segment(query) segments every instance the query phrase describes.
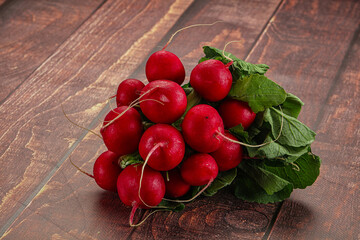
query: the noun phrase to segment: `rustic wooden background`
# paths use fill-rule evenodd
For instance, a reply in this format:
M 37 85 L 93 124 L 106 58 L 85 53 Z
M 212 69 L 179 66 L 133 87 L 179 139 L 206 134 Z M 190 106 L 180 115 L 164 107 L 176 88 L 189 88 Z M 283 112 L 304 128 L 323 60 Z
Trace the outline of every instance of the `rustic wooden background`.
M 55 1 L 0 0 L 0 231 L 0 238 L 5 239 L 275 239 L 360 239 L 360 64 L 360 2 L 356 0 L 232 0 L 227 1 L 205 0 L 150 0 L 146 1 L 118 0 L 73 0 Z M 227 50 L 250 62 L 267 64 L 271 67 L 267 75 L 306 103 L 299 118 L 318 133 L 313 151 L 322 158 L 321 175 L 312 187 L 294 192 L 290 198 L 278 204 L 257 204 L 240 201 L 226 191 L 211 198 L 202 198 L 187 205 L 186 210 L 179 213 L 158 213 L 138 229 L 127 227 L 130 209 L 121 204 L 116 194 L 104 192 L 93 181 L 77 171 L 69 162 L 68 156 L 82 168 L 91 172 L 94 160 L 105 148 L 99 139 L 70 124 L 62 114 L 61 104 L 71 119 L 84 126 L 97 129 L 106 111 L 105 100 L 115 93 L 117 86 L 123 79 L 134 77 L 144 80 L 144 66 L 149 55 L 162 47 L 176 30 L 195 23 L 211 23 L 218 20 L 224 21 L 211 27 L 200 27 L 187 30 L 177 35 L 167 49 L 181 57 L 188 75 L 202 54 L 201 46 L 208 44 L 221 49 L 227 41 L 240 40 L 240 43 L 230 45 Z

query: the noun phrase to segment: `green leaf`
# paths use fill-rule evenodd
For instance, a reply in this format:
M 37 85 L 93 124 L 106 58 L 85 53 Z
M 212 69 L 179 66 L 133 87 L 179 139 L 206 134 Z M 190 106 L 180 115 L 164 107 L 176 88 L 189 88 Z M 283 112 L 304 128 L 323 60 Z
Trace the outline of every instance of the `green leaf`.
M 269 143 L 263 146 L 258 148 L 246 147 L 249 155 L 251 157 L 257 157 L 271 159 L 275 159 L 280 157 L 286 159 L 283 159 L 287 162 L 292 162 L 302 155 L 308 152 L 308 145 L 299 147 L 294 147 L 281 144 L 273 139 L 273 138 L 269 136 L 265 139 L 264 143 L 269 142 Z
M 297 118 L 300 112 L 302 107 L 304 104 L 298 97 L 290 93 L 287 93 L 287 96 L 285 100 L 282 104 L 282 111 L 286 114 L 295 118 Z
M 242 171 L 247 172 L 245 173 L 253 179 L 254 179 L 257 184 L 269 195 L 271 195 L 284 189 L 286 186 L 291 185 L 291 183 L 287 181 L 259 166 L 254 165 L 244 162 L 242 163 L 244 164 L 240 164 L 239 167 Z
M 264 115 L 264 121 L 270 123 L 273 137 L 276 138 L 279 134 L 281 127 L 282 117 L 283 115 L 283 124 L 281 134 L 277 141 L 280 144 L 295 147 L 300 147 L 310 145 L 315 139 L 315 133 L 308 127 L 295 118 L 286 114 L 284 114 L 279 110 L 272 107 L 267 110 Z
M 255 179 L 249 176 L 245 171 L 239 170 L 238 177 L 233 181 L 234 195 L 240 199 L 252 202 L 263 203 L 265 204 L 270 203 L 279 202 L 289 197 L 293 189 L 292 184 L 288 184 L 281 190 L 270 195 L 259 185 Z
M 235 79 L 237 79 L 244 76 L 252 74 L 259 74 L 264 75 L 269 68 L 270 67 L 265 64 L 254 64 L 246 62 L 238 58 L 232 54 L 228 52 L 224 52 L 225 55 L 233 60 L 233 64 L 230 68 L 230 70 L 234 76 L 235 74 Z M 208 46 L 204 46 L 203 49 L 206 56 L 201 59 L 200 58 L 200 62 L 210 59 L 216 59 L 221 61 L 225 64 L 229 62 L 229 60 L 224 57 L 223 52 L 222 50 L 212 47 Z
M 248 132 L 244 130 L 243 126 L 240 124 L 236 126 L 229 129 L 229 132 L 235 136 L 235 137 L 244 141 L 248 140 L 249 138 L 249 134 Z
M 321 161 L 319 157 L 315 155 L 310 152 L 307 152 L 301 156 L 295 161 L 293 165 L 288 164 L 282 167 L 274 167 L 264 164 L 262 167 L 268 171 L 273 173 L 290 182 L 293 184 L 294 188 L 299 188 L 303 189 L 313 184 L 319 175 L 320 171 L 320 167 Z
M 238 79 L 232 87 L 228 95 L 239 100 L 247 102 L 252 110 L 256 113 L 263 111 L 267 108 L 278 105 L 284 102 L 287 95 L 284 89 L 277 84 L 266 77 L 262 75 L 257 74 L 253 74 L 242 79 Z
M 164 200 L 162 200 L 158 206 L 172 211 L 177 212 L 182 211 L 185 207 L 186 206 L 182 203 L 180 203 Z
M 209 187 L 205 190 L 203 194 L 206 196 L 212 196 L 218 192 L 221 189 L 231 184 L 235 178 L 237 174 L 237 169 L 235 168 L 227 171 L 221 172 L 220 171 L 217 177 Z

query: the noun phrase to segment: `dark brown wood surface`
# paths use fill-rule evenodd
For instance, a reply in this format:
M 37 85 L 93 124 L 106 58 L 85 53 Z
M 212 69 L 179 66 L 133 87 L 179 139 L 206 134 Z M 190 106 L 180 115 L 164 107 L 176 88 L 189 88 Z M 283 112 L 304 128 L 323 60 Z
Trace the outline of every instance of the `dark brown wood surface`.
M 0 69 L 1 82 L 0 83 L 0 103 L 6 100 L 16 88 L 18 88 L 34 70 L 44 62 L 54 51 L 57 48 L 90 16 L 101 6 L 103 0 L 95 0 L 86 2 L 82 1 L 31 1 L 16 0 L 8 1 L 0 6 L 1 23 L 0 28 L 1 35 L 0 42 L 0 59 L 2 59 Z
M 0 6 L 0 87 L 0 164 L 0 238 L 6 239 L 248 239 L 358 239 L 360 235 L 359 188 L 360 82 L 360 4 L 357 0 L 339 1 L 321 0 L 307 1 L 284 0 L 254 1 L 196 1 L 191 0 L 155 1 L 73 1 L 65 2 L 21 1 L 5 1 Z M 125 78 L 136 77 L 145 81 L 144 68 L 146 59 L 153 52 L 162 48 L 174 31 L 191 24 L 213 22 L 218 20 L 224 21 L 213 26 L 189 29 L 177 35 L 167 49 L 178 55 L 184 63 L 188 75 L 202 54 L 201 46 L 207 44 L 220 48 L 228 41 L 240 40 L 228 47 L 228 51 L 254 63 L 265 63 L 271 66 L 267 76 L 302 99 L 306 103 L 299 118 L 318 133 L 312 150 L 322 158 L 321 174 L 314 185 L 304 190 L 296 190 L 289 199 L 277 204 L 257 204 L 240 201 L 225 190 L 211 198 L 201 198 L 187 205 L 184 211 L 177 213 L 159 212 L 138 228 L 128 227 L 129 209 L 122 204 L 116 194 L 105 192 L 98 188 L 94 181 L 76 170 L 68 161 L 69 157 L 84 170 L 91 172 L 94 160 L 105 148 L 100 139 L 70 124 L 62 114 L 61 104 L 71 119 L 84 126 L 98 130 L 101 119 L 108 109 L 104 101 L 115 93 L 117 85 Z M 138 211 L 137 220 L 145 215 L 146 211 Z

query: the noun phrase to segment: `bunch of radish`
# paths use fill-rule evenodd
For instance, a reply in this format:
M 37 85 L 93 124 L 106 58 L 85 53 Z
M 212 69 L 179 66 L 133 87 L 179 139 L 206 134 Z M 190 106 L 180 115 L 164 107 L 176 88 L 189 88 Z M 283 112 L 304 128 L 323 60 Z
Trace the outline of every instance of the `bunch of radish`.
M 225 171 L 236 167 L 242 161 L 242 148 L 237 139 L 224 128 L 242 124 L 246 129 L 254 120 L 256 115 L 246 103 L 228 98 L 224 101 L 230 90 L 232 83 L 232 76 L 229 70 L 231 63 L 226 65 L 218 60 L 207 60 L 195 66 L 190 75 L 190 84 L 203 99 L 213 102 L 222 102 L 218 109 L 206 104 L 200 104 L 188 109 L 187 96 L 180 84 L 184 83 L 185 75 L 184 65 L 175 54 L 162 50 L 151 55 L 146 64 L 146 75 L 149 82 L 146 86 L 138 79 L 127 79 L 121 82 L 117 90 L 116 98 L 117 108 L 111 110 L 106 116 L 100 132 L 108 151 L 100 155 L 94 165 L 94 177 L 98 185 L 105 190 L 117 192 L 121 200 L 124 204 L 133 208 L 133 214 L 137 208 L 147 209 L 156 207 L 165 197 L 173 199 L 184 196 L 192 186 L 209 186 L 217 176 L 219 171 Z M 121 156 L 137 153 L 141 156 L 143 162 L 127 165 L 124 169 L 120 169 Z M 180 130 L 171 125 L 182 118 Z M 191 150 L 192 154 L 185 157 L 186 145 Z M 152 125 L 145 130 L 148 124 Z M 143 127 L 144 121 L 147 125 Z
M 134 224 L 134 215 L 137 209 L 170 209 L 164 202 L 184 203 L 191 201 L 212 187 L 212 183 L 225 174 L 233 177 L 225 179 L 229 184 L 223 184 L 223 178 L 215 186 L 215 192 L 221 188 L 232 183 L 241 187 L 235 190 L 238 197 L 246 200 L 264 203 L 283 200 L 288 197 L 293 188 L 303 188 L 313 183 L 317 177 L 316 170 L 302 175 L 293 171 L 299 171 L 314 163 L 321 160 L 310 152 L 310 145 L 315 134 L 296 119 L 303 103 L 296 96 L 287 93 L 279 86 L 263 76 L 268 67 L 262 64 L 256 65 L 245 62 L 224 51 L 209 47 L 203 47 L 207 58 L 202 58 L 191 72 L 189 83 L 182 85 L 185 80 L 185 69 L 180 59 L 174 54 L 165 50 L 166 45 L 163 49 L 152 54 L 147 61 L 145 71 L 148 84 L 136 79 L 126 79 L 119 84 L 116 94 L 116 108 L 110 110 L 105 117 L 100 133 L 104 143 L 108 150 L 100 155 L 95 162 L 92 176 L 101 188 L 118 193 L 121 201 L 132 209 L 130 216 L 130 226 L 136 226 L 142 223 Z M 286 129 L 291 125 L 295 125 L 304 136 L 309 135 L 307 143 L 294 143 L 293 130 Z M 260 86 L 265 86 L 270 92 L 266 101 L 262 90 Z M 303 176 L 310 178 L 304 186 L 297 183 Z M 243 165 L 243 159 L 260 161 Z M 281 114 L 281 124 L 279 118 L 270 114 Z M 279 186 L 283 187 L 273 192 L 269 191 Z M 254 127 L 256 119 L 261 121 Z M 280 148 L 278 155 L 273 154 Z M 242 186 L 242 179 L 247 183 Z M 255 195 L 250 192 L 259 191 Z M 280 185 L 275 181 L 282 181 Z

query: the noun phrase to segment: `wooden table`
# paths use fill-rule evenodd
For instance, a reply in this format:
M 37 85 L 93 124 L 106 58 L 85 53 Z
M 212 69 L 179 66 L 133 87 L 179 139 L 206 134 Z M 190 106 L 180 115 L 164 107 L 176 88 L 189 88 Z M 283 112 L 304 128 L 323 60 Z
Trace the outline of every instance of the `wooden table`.
M 0 5 L 0 182 L 0 236 L 5 239 L 267 239 L 360 239 L 360 29 L 360 2 L 355 0 L 268 0 L 256 1 L 238 0 L 230 1 L 202 0 L 134 1 L 130 0 L 108 1 L 95 0 L 33 1 L 19 0 L 7 1 L 1 0 Z M 106 149 L 101 140 L 68 122 L 61 111 L 61 104 L 70 118 L 82 125 L 98 131 L 101 120 L 107 111 L 106 99 L 115 93 L 117 86 L 122 80 L 130 77 L 145 80 L 144 65 L 150 54 L 162 47 L 176 30 L 192 24 L 220 21 L 224 21 L 210 27 L 199 27 L 183 31 L 177 35 L 167 49 L 178 55 L 183 62 L 188 76 L 202 54 L 201 46 L 206 44 L 222 49 L 226 42 L 237 40 L 241 42 L 229 45 L 227 50 L 252 63 L 266 63 L 271 67 L 266 75 L 306 102 L 299 119 L 318 133 L 312 151 L 322 158 L 321 174 L 314 185 L 304 190 L 295 190 L 289 199 L 277 204 L 256 204 L 238 200 L 226 191 L 211 198 L 201 198 L 187 205 L 184 211 L 177 213 L 159 212 L 138 228 L 129 228 L 128 223 L 130 209 L 121 204 L 116 194 L 103 191 L 90 179 L 75 169 L 69 162 L 69 157 L 84 170 L 91 172 L 95 158 Z

